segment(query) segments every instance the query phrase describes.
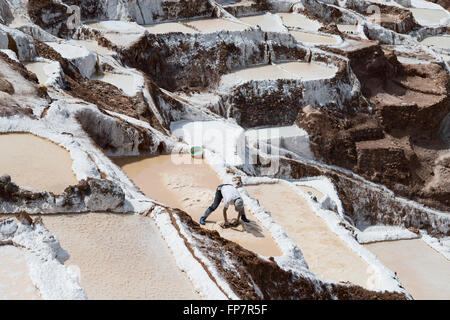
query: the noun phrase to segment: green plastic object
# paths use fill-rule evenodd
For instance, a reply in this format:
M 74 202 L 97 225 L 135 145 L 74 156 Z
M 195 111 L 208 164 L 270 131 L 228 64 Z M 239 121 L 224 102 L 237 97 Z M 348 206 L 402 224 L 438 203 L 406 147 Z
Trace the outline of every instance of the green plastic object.
M 199 146 L 192 146 L 190 152 L 192 157 L 197 158 L 203 158 L 204 151 L 203 147 Z

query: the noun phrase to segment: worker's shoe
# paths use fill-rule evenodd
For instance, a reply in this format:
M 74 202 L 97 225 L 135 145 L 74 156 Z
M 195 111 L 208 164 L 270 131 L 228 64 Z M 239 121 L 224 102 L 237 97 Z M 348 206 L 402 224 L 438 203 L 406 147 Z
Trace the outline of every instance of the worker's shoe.
M 201 217 L 200 219 L 200 223 L 201 225 L 205 225 L 205 222 L 206 218 L 205 217 Z
M 247 219 L 245 215 L 242 215 L 241 217 L 242 221 L 247 222 L 245 223 L 249 223 L 251 221 Z

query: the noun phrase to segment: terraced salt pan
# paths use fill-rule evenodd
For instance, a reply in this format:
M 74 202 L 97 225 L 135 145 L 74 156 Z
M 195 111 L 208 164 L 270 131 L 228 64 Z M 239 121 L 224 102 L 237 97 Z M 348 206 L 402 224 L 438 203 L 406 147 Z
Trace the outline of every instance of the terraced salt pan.
M 336 26 L 340 32 L 349 33 L 357 33 L 358 31 L 358 27 L 357 25 L 345 24 L 337 24 Z
M 283 22 L 280 16 L 267 13 L 268 14 L 250 16 L 244 17 L 240 17 L 239 20 L 247 24 L 254 26 L 259 26 L 263 31 L 268 32 L 287 32 L 286 28 L 283 24 Z
M 145 28 L 135 23 L 128 22 L 124 21 L 103 21 L 101 22 L 84 24 L 93 29 L 99 30 L 103 32 L 104 37 L 116 45 L 126 47 L 130 45 L 139 39 L 145 32 Z
M 289 62 L 277 64 L 277 66 L 286 71 L 295 79 L 310 80 L 315 80 L 329 78 L 333 77 L 336 73 L 336 68 L 312 62 L 311 63 L 303 62 Z
M 33 285 L 29 275 L 29 271 L 26 260 L 25 253 L 21 250 L 13 246 L 7 245 L 3 246 L 0 246 L 0 300 L 41 300 L 39 292 Z
M 249 28 L 245 25 L 225 19 L 219 18 L 211 18 L 209 19 L 204 19 L 189 21 L 186 22 L 186 24 L 194 29 L 199 31 L 203 33 L 211 33 L 220 31 L 224 30 L 231 31 L 243 31 Z
M 123 215 L 96 213 L 89 214 L 53 215 L 43 217 L 43 221 L 47 228 L 58 237 L 62 247 L 70 253 L 70 259 L 64 263 L 80 271 L 80 282 L 89 299 L 200 299 L 187 275 L 179 270 L 173 257 L 152 219 L 148 217 L 135 215 Z
M 170 154 L 151 158 L 139 157 L 118 158 L 114 160 L 146 195 L 166 205 L 184 210 L 197 222 L 213 201 L 217 186 L 223 183 L 209 165 L 199 159 L 192 161 L 189 155 L 183 157 L 189 163 L 181 164 L 175 164 Z M 283 254 L 268 231 L 263 228 L 249 210 L 245 210 L 247 217 L 252 222 L 230 229 L 222 229 L 218 224 L 223 221 L 223 202 L 208 218 L 205 228 L 216 230 L 225 238 L 238 243 L 245 248 L 265 256 L 279 256 Z M 232 205 L 228 210 L 228 220 L 238 216 Z M 175 161 L 181 161 L 180 156 L 174 155 Z
M 436 25 L 441 24 L 441 23 L 446 21 L 446 19 L 450 18 L 450 14 L 443 10 L 427 8 L 408 8 L 412 13 L 417 22 L 422 25 Z
M 252 198 L 257 199 L 266 211 L 270 212 L 275 222 L 281 225 L 286 231 L 288 235 L 300 248 L 311 271 L 317 274 L 324 279 L 338 281 L 348 281 L 367 288 L 370 275 L 370 270 L 369 265 L 360 258 L 356 253 L 349 249 L 343 241 L 329 229 L 325 222 L 319 217 L 314 212 L 307 202 L 288 186 L 283 184 L 262 184 L 258 185 L 245 186 L 246 190 Z
M 338 41 L 335 37 L 318 34 L 311 33 L 299 31 L 290 31 L 290 32 L 295 39 L 300 42 L 307 43 L 328 44 L 336 44 L 339 42 Z
M 37 77 L 40 84 L 45 84 L 48 80 L 51 74 L 57 72 L 58 72 L 58 66 L 56 63 L 42 62 L 33 62 L 29 63 L 25 63 L 24 65 L 27 69 L 28 70 L 36 74 Z
M 373 243 L 364 245 L 370 250 L 377 255 L 380 260 L 389 268 L 396 273 L 406 290 L 412 295 L 414 299 L 435 299 L 450 300 L 450 262 L 420 239 L 410 240 L 388 241 Z
M 179 32 L 184 33 L 197 33 L 199 32 L 194 29 L 186 26 L 181 23 L 171 22 L 167 23 L 163 23 L 151 25 L 147 25 L 143 26 L 149 33 L 154 34 L 162 34 Z
M 95 41 L 89 40 L 71 40 L 70 42 L 76 45 L 80 45 L 84 47 L 101 55 L 112 55 L 114 52 L 105 47 L 104 47 L 100 45 Z
M 92 77 L 93 80 L 97 80 L 109 83 L 115 86 L 123 91 L 126 95 L 130 96 L 134 96 L 136 91 L 135 83 L 134 82 L 134 77 L 131 75 L 121 74 L 106 72 L 101 74 L 97 74 Z
M 449 49 L 450 51 L 450 36 L 434 36 L 426 38 L 420 42 L 424 45 L 430 46 L 433 46 L 444 49 Z
M 310 19 L 304 15 L 296 13 L 276 13 L 277 15 L 281 17 L 285 26 L 292 28 L 300 28 L 304 30 L 313 31 L 317 31 L 322 25 L 320 22 Z
M 3 150 L 0 158 L 0 175 L 9 174 L 14 182 L 21 186 L 27 186 L 40 191 L 50 191 L 58 194 L 63 192 L 66 187 L 77 184 L 78 182 L 71 168 L 72 164 L 72 160 L 69 153 L 61 147 L 49 141 L 31 134 L 13 133 L 9 134 L 0 134 L 0 148 Z
M 229 74 L 224 75 L 221 80 L 221 84 L 233 84 L 238 83 L 241 81 L 261 81 L 266 80 L 289 79 L 315 80 L 325 78 L 329 78 L 335 75 L 336 71 L 334 68 L 311 62 L 312 63 L 302 62 L 289 62 L 275 65 L 275 64 L 252 67 L 235 71 Z

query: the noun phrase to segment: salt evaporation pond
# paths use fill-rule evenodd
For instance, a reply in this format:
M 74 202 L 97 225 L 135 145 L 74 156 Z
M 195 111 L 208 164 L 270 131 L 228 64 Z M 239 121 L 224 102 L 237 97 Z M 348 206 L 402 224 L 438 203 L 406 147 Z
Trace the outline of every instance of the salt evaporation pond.
M 139 188 L 149 197 L 166 205 L 184 210 L 197 222 L 213 201 L 217 186 L 223 183 L 209 165 L 201 159 L 191 160 L 190 155 L 183 155 L 188 163 L 182 164 L 174 163 L 181 160 L 180 156 L 174 155 L 173 160 L 171 155 L 162 155 L 155 157 L 130 157 L 113 159 L 128 175 Z M 222 229 L 218 224 L 223 221 L 223 203 L 211 214 L 206 222 L 205 228 L 218 231 L 222 237 L 233 241 L 250 250 L 265 256 L 279 256 L 283 254 L 268 231 L 263 228 L 249 210 L 246 208 L 246 217 L 252 221 L 232 229 Z M 234 207 L 230 206 L 228 213 L 228 220 L 237 217 Z
M 0 159 L 0 175 L 9 174 L 14 182 L 20 186 L 27 186 L 40 191 L 50 191 L 56 193 L 61 193 L 70 185 L 74 185 L 78 183 L 72 170 L 72 160 L 69 153 L 64 149 L 48 140 L 26 133 L 10 133 L 8 134 L 0 134 L 0 148 L 3 150 Z
M 285 26 L 292 28 L 300 28 L 304 30 L 312 31 L 316 31 L 323 25 L 319 22 L 311 19 L 301 14 L 295 13 L 276 13 L 277 15 L 281 17 Z
M 25 63 L 24 65 L 28 71 L 35 73 L 37 77 L 40 84 L 45 84 L 48 80 L 50 75 L 53 73 L 58 71 L 58 64 L 54 63 L 38 61 L 38 62 Z
M 431 25 L 440 24 L 445 18 L 449 18 L 450 16 L 445 10 L 434 9 L 428 8 L 408 8 L 412 13 L 414 17 L 419 24 L 426 25 Z
M 143 27 L 148 30 L 149 33 L 154 34 L 163 34 L 179 32 L 184 33 L 199 33 L 195 29 L 188 27 L 185 25 L 181 23 L 174 22 L 170 22 L 168 23 L 163 23 L 151 25 L 144 25 Z
M 82 46 L 101 55 L 110 55 L 114 53 L 114 52 L 105 47 L 104 47 L 100 45 L 95 41 L 89 40 L 73 40 L 69 41 L 75 45 Z
M 263 184 L 257 185 L 244 186 L 251 197 L 258 200 L 264 209 L 270 213 L 276 223 L 280 225 L 286 230 L 287 234 L 300 248 L 311 271 L 323 278 L 328 280 L 341 281 L 347 281 L 368 288 L 368 280 L 371 275 L 369 265 L 346 245 L 336 234 L 331 231 L 323 220 L 315 214 L 313 210 L 306 201 L 291 188 L 283 184 Z
M 315 80 L 325 78 L 329 78 L 335 75 L 336 71 L 335 68 L 312 62 L 311 63 L 305 62 L 289 62 L 287 63 L 273 64 L 257 66 L 238 70 L 223 76 L 221 80 L 222 83 L 237 83 L 241 81 L 252 81 L 250 80 L 259 81 L 267 80 L 288 79 Z
M 0 246 L 0 300 L 36 300 L 41 299 L 39 292 L 33 284 L 29 275 L 29 269 L 26 260 L 25 253 L 20 249 L 10 245 Z
M 126 95 L 131 96 L 135 96 L 136 89 L 133 75 L 122 74 L 106 72 L 101 74 L 95 74 L 92 78 L 92 80 L 97 80 L 109 83 L 122 90 Z
M 324 35 L 311 33 L 307 32 L 297 31 L 290 31 L 290 32 L 295 39 L 300 42 L 307 43 L 328 44 L 336 44 L 339 42 L 338 41 L 335 37 L 331 36 Z
M 434 36 L 426 38 L 420 42 L 424 45 L 430 46 L 433 46 L 444 49 L 450 49 L 450 36 Z
M 345 24 L 338 24 L 336 25 L 339 31 L 342 32 L 346 33 L 350 33 L 354 34 L 358 32 L 358 27 L 357 25 Z
M 124 214 L 89 213 L 83 214 L 46 215 L 43 219 L 45 226 L 58 237 L 62 247 L 70 253 L 70 259 L 64 264 L 80 271 L 80 283 L 89 298 L 94 300 L 103 299 L 109 300 L 124 299 L 200 299 L 187 275 L 178 268 L 171 252 L 162 238 L 158 229 L 150 217 Z
M 450 300 L 450 261 L 430 247 L 421 239 L 414 239 L 412 240 L 386 241 L 373 243 L 364 245 L 370 250 L 377 255 L 380 260 L 389 268 L 397 274 L 401 282 L 407 291 L 412 295 L 414 299 L 435 299 Z
M 90 23 L 84 24 L 93 29 L 99 30 L 103 32 L 103 36 L 114 44 L 120 46 L 126 47 L 130 45 L 139 39 L 145 32 L 145 28 L 135 23 L 128 22 L 124 21 L 100 21 L 102 22 Z
M 219 18 L 208 18 L 210 19 L 205 19 L 186 21 L 186 25 L 187 25 L 203 33 L 209 33 L 216 32 L 224 30 L 231 31 L 243 31 L 249 28 L 245 25 L 225 19 Z

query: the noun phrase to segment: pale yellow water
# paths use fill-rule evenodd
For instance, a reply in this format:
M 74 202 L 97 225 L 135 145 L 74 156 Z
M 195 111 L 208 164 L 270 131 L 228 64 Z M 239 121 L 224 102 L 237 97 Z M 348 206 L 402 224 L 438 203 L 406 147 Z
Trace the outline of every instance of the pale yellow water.
M 426 38 L 420 42 L 424 45 L 430 46 L 434 46 L 445 49 L 450 49 L 450 36 L 434 36 Z
M 23 251 L 13 246 L 8 245 L 6 246 L 0 246 L 0 300 L 41 300 L 39 292 L 33 284 L 29 276 L 29 270 L 26 261 L 25 255 Z
M 295 27 L 300 28 L 306 30 L 314 31 L 320 28 L 321 24 L 321 23 L 318 22 L 310 19 L 305 16 L 300 14 L 290 13 L 277 13 L 282 19 L 285 26 L 290 27 Z
M 341 24 L 337 24 L 337 27 L 339 31 L 344 32 L 356 32 L 357 30 L 357 25 Z
M 248 27 L 242 24 L 234 22 L 229 20 L 218 18 L 210 18 L 212 19 L 207 19 L 195 20 L 186 22 L 186 24 L 201 32 L 206 33 L 210 33 L 224 30 L 233 31 L 242 31 L 247 29 Z
M 117 159 L 113 159 L 128 175 L 141 190 L 149 197 L 166 205 L 184 210 L 197 222 L 206 210 L 213 202 L 217 186 L 223 183 L 212 169 L 200 159 L 196 160 L 197 165 L 192 162 L 188 164 L 175 164 L 169 154 L 156 157 L 148 158 L 137 157 Z M 217 230 L 222 237 L 238 243 L 247 249 L 266 256 L 280 256 L 282 252 L 268 231 L 261 226 L 252 213 L 246 210 L 246 216 L 253 222 L 244 224 L 232 229 L 222 229 L 219 225 L 223 220 L 223 203 L 209 216 L 205 228 Z M 227 214 L 229 219 L 237 217 L 234 207 L 230 206 Z
M 338 281 L 348 281 L 367 288 L 370 275 L 368 265 L 355 253 L 335 234 L 331 231 L 323 220 L 315 214 L 307 202 L 292 189 L 284 184 L 261 184 L 263 185 L 246 186 L 245 188 L 251 197 L 258 200 L 265 210 L 270 212 L 275 222 L 281 225 L 286 231 L 288 235 L 300 248 L 308 264 L 311 271 L 317 274 L 324 279 Z
M 333 68 L 314 63 L 300 62 L 290 62 L 286 63 L 281 63 L 276 65 L 272 64 L 253 67 L 248 68 L 235 71 L 222 77 L 222 81 L 225 83 L 233 83 L 242 80 L 248 81 L 252 80 L 259 81 L 266 80 L 289 79 L 293 79 L 312 80 L 332 77 L 336 73 Z
M 289 62 L 277 64 L 277 66 L 286 71 L 293 77 L 305 80 L 314 80 L 326 78 L 329 78 L 335 75 L 336 72 L 334 68 L 320 64 L 312 62 L 313 63 L 301 62 Z
M 311 43 L 331 44 L 335 44 L 339 42 L 338 41 L 335 37 L 318 34 L 310 33 L 299 31 L 290 31 L 290 32 L 295 39 L 300 42 Z
M 412 295 L 414 299 L 431 299 L 450 300 L 450 262 L 420 239 L 409 240 L 389 241 L 373 243 L 364 245 L 370 250 L 377 255 L 380 260 L 389 268 L 396 273 L 406 290 Z
M 169 23 L 164 23 L 144 26 L 150 33 L 155 34 L 162 34 L 174 32 L 191 33 L 198 33 L 198 31 L 197 31 L 182 24 L 182 23 L 171 22 Z
M 95 41 L 89 40 L 71 40 L 72 43 L 80 45 L 85 47 L 90 50 L 95 52 L 101 55 L 110 55 L 114 53 L 114 52 L 105 47 L 104 47 L 100 45 Z
M 70 253 L 70 259 L 64 263 L 74 267 L 80 271 L 81 285 L 84 289 L 89 299 L 200 299 L 187 275 L 178 268 L 172 254 L 163 240 L 157 227 L 150 217 L 134 215 L 122 215 L 95 213 L 89 214 L 57 215 L 46 215 L 43 219 L 45 226 L 58 237 L 62 247 Z
M 105 72 L 107 73 L 97 74 L 92 77 L 93 80 L 97 80 L 109 83 L 122 90 L 125 94 L 129 96 L 133 96 L 135 94 L 134 77 L 131 75 L 120 74 Z
M 446 11 L 437 9 L 425 8 L 408 8 L 412 13 L 414 17 L 418 22 L 422 21 L 426 23 L 427 24 L 439 24 L 441 20 L 447 17 L 448 17 L 448 13 Z
M 61 147 L 45 139 L 29 134 L 14 133 L 10 134 L 0 134 L 0 146 L 2 153 L 0 160 L 0 175 L 7 174 L 11 176 L 12 181 L 21 186 L 27 186 L 39 191 L 50 191 L 56 193 L 61 193 L 70 185 L 74 185 L 78 183 L 71 169 L 72 161 L 68 152 Z
M 23 65 L 27 68 L 26 69 L 36 74 L 37 77 L 40 84 L 45 84 L 47 81 L 49 77 L 48 73 L 54 72 L 57 71 L 57 66 L 47 62 L 32 62 L 30 63 L 26 63 Z

